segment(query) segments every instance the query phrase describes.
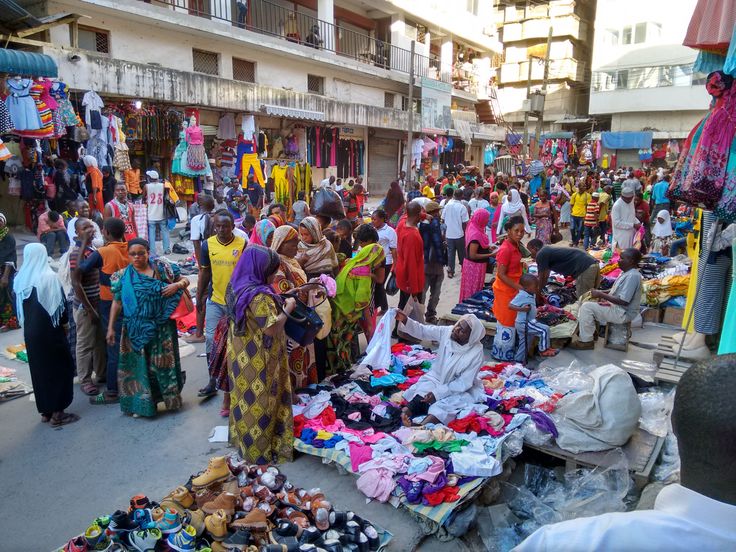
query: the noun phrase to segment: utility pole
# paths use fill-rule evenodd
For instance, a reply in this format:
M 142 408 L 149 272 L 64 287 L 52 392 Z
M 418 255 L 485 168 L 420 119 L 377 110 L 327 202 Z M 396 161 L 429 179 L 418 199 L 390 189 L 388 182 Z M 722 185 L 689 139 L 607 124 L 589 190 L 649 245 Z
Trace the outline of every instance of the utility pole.
M 542 91 L 546 105 L 546 93 L 549 76 L 550 55 L 551 43 L 553 29 L 550 25 L 547 39 L 544 70 L 543 78 Z M 538 153 L 544 116 L 544 103 L 542 112 L 538 115 L 536 128 L 535 141 Z M 535 158 L 538 155 L 534 155 Z
M 408 127 L 406 152 L 407 166 L 407 178 L 410 183 L 413 179 L 413 173 L 411 164 L 412 160 L 413 125 L 414 123 L 414 108 L 413 103 L 414 95 L 415 61 L 415 49 L 416 43 L 412 39 L 410 53 L 409 89 L 408 102 Z
M 535 58 L 531 55 L 528 59 L 528 75 L 526 92 L 527 108 L 524 113 L 524 131 L 522 145 L 522 160 L 524 160 L 528 154 L 529 128 L 529 120 L 530 98 L 531 87 L 532 67 L 532 63 Z

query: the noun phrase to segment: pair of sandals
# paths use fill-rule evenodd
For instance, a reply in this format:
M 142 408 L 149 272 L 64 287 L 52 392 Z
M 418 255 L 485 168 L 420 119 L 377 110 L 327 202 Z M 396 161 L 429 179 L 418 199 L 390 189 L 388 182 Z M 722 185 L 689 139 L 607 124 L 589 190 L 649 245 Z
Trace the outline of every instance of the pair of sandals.
M 43 423 L 49 423 L 51 427 L 59 427 L 73 423 L 79 420 L 81 416 L 71 413 L 63 413 L 59 416 L 43 414 L 41 418 Z

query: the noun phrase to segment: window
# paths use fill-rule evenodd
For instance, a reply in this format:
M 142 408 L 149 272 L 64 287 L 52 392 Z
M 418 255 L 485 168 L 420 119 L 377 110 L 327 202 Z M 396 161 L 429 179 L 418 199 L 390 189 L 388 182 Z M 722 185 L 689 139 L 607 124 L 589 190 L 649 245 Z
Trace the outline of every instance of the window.
M 628 70 L 618 70 L 616 76 L 616 84 L 615 89 L 626 89 L 628 86 Z
M 192 50 L 193 56 L 193 71 L 195 72 L 213 75 L 219 75 L 219 57 L 217 53 L 194 49 Z
M 307 88 L 308 92 L 316 94 L 324 95 L 325 85 L 325 77 L 308 74 L 307 77 Z
M 238 81 L 251 83 L 255 83 L 255 63 L 253 62 L 237 58 L 232 58 L 233 72 L 233 79 Z
M 635 25 L 634 36 L 634 44 L 638 44 L 646 42 L 647 34 L 647 23 L 639 23 Z
M 467 0 L 467 12 L 468 12 L 474 15 L 478 15 L 479 1 L 477 0 Z
M 619 44 L 619 30 L 605 29 L 603 37 L 603 44 L 609 46 L 615 46 Z
M 78 48 L 86 50 L 106 54 L 110 53 L 110 35 L 109 31 L 88 27 L 79 26 L 78 31 Z
M 622 37 L 622 44 L 627 45 L 632 44 L 632 34 L 633 30 L 631 26 L 625 26 L 623 30 Z
M 384 92 L 384 107 L 393 109 L 395 105 L 395 94 L 390 92 Z

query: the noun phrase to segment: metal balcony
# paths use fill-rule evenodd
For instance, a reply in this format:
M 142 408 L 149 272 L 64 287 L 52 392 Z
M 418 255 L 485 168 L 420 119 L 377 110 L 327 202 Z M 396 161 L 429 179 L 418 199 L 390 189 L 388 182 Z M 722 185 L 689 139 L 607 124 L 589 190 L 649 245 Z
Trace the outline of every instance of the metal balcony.
M 177 12 L 207 19 L 223 21 L 248 31 L 277 37 L 306 47 L 328 52 L 373 66 L 408 74 L 410 70 L 411 58 L 410 51 L 371 37 L 270 2 L 266 0 L 250 0 L 246 3 L 233 0 L 141 0 L 152 5 L 167 7 Z M 449 82 L 451 75 L 441 75 L 439 57 L 415 54 L 415 77 L 428 77 Z

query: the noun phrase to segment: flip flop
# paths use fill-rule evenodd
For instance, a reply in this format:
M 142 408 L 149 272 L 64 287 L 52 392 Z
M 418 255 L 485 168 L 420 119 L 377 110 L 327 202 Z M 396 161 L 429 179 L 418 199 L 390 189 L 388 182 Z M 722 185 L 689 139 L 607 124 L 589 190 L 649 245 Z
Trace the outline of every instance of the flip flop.
M 98 394 L 99 390 L 97 386 L 95 384 L 91 383 L 86 383 L 81 386 L 81 388 L 82 392 L 89 396 L 94 396 Z
M 58 427 L 76 422 L 81 418 L 77 415 L 72 413 L 66 413 L 59 418 L 52 418 L 49 424 L 53 427 Z
M 91 405 L 100 405 L 115 404 L 120 402 L 118 396 L 108 396 L 105 392 L 101 392 L 94 396 L 89 396 L 89 401 Z

